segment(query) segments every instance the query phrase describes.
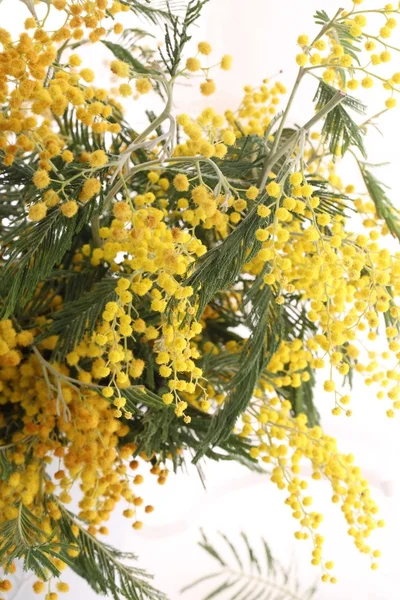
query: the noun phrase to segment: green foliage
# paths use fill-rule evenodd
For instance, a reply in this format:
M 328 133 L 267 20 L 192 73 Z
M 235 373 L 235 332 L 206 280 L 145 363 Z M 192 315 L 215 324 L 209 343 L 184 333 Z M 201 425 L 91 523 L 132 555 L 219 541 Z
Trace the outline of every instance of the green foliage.
M 268 347 L 268 356 L 277 346 L 279 319 L 268 321 L 268 313 L 271 296 L 267 291 L 263 296 L 263 302 L 253 304 L 249 323 L 253 332 L 245 346 L 241 357 L 243 361 L 242 369 L 237 372 L 232 382 L 231 388 L 223 408 L 218 411 L 211 421 L 209 430 L 196 454 L 195 462 L 206 452 L 208 447 L 218 443 L 230 435 L 237 417 L 246 407 L 250 399 L 259 376 L 267 360 L 266 348 Z M 219 292 L 225 289 L 238 278 L 244 263 L 250 261 L 262 245 L 255 239 L 255 231 L 265 219 L 258 217 L 255 207 L 241 223 L 221 244 L 209 250 L 193 275 L 189 277 L 186 283 L 193 287 L 198 299 L 198 315 L 200 316 L 211 299 Z
M 280 318 L 280 311 L 270 288 L 263 288 L 259 293 L 259 298 L 251 306 L 249 317 L 246 323 L 251 332 L 242 349 L 237 359 L 239 367 L 227 385 L 228 392 L 222 408 L 212 417 L 209 428 L 193 460 L 196 462 L 203 456 L 207 449 L 227 439 L 231 434 L 238 417 L 247 407 L 250 401 L 257 383 L 272 356 L 277 349 L 282 338 L 282 322 Z M 257 287 L 254 283 L 253 291 Z
M 14 464 L 9 461 L 8 456 L 8 450 L 13 447 L 13 444 L 8 444 L 0 447 L 0 480 L 8 481 L 9 478 L 14 469 Z
M 166 596 L 151 585 L 149 581 L 151 577 L 144 571 L 125 562 L 138 559 L 134 554 L 121 552 L 114 548 L 98 540 L 85 529 L 74 515 L 61 505 L 59 506 L 62 516 L 55 524 L 59 531 L 61 542 L 65 544 L 72 544 L 78 547 L 80 551 L 79 556 L 69 561 L 72 569 L 79 575 L 86 580 L 96 593 L 109 595 L 115 600 L 125 599 L 130 600 L 167 600 Z M 72 526 L 78 527 L 78 536 L 74 535 Z
M 320 419 L 320 416 L 313 402 L 313 394 L 315 383 L 315 377 L 313 371 L 308 367 L 307 371 L 310 377 L 308 381 L 303 381 L 299 387 L 295 388 L 291 386 L 277 391 L 285 398 L 290 401 L 295 415 L 304 414 L 308 416 L 308 425 L 312 427 L 318 424 Z
M 140 405 L 150 408 L 158 409 L 163 411 L 167 410 L 167 407 L 160 396 L 140 385 L 135 386 L 131 386 L 122 390 L 123 397 L 127 400 L 126 407 L 129 411 L 133 412 L 137 411 L 137 406 Z
M 12 221 L 17 218 L 21 218 L 24 213 L 24 202 L 34 191 L 32 182 L 33 170 L 29 165 L 21 165 L 15 161 L 12 166 L 7 166 L 2 163 L 0 165 L 0 233 L 7 232 L 8 227 L 6 219 L 10 219 Z
M 333 21 L 324 10 L 318 10 L 314 16 L 315 23 L 325 27 L 331 36 L 343 47 L 346 54 L 351 56 L 358 65 L 360 64 L 358 53 L 360 52 L 360 38 L 355 37 L 350 34 L 350 25 L 344 22 Z M 341 72 L 344 76 L 345 71 L 341 68 Z
M 328 113 L 326 117 L 322 132 L 326 137 L 329 142 L 329 148 L 334 158 L 340 150 L 342 157 L 351 146 L 356 147 L 365 158 L 366 156 L 362 130 L 354 121 L 344 107 L 345 106 L 358 113 L 362 114 L 365 110 L 365 106 L 355 98 L 347 95 L 344 100 Z M 338 93 L 336 89 L 321 80 L 314 98 L 317 110 L 321 109 Z
M 181 19 L 172 13 L 171 7 L 167 7 L 171 22 L 165 25 L 165 52 L 160 50 L 161 58 L 168 73 L 172 76 L 176 75 L 179 66 L 181 61 L 183 51 L 186 45 L 191 38 L 188 33 L 189 29 L 199 17 L 202 9 L 209 0 L 189 0 L 184 17 Z
M 60 127 L 61 134 L 68 138 L 69 148 L 76 151 L 84 150 L 90 152 L 100 149 L 105 150 L 104 136 L 95 133 L 86 125 L 77 119 L 75 106 L 65 111 L 63 115 L 57 120 Z
M 49 558 L 58 558 L 69 564 L 71 562 L 63 550 L 69 547 L 59 543 L 53 542 L 54 535 L 48 539 L 44 539 L 43 531 L 40 526 L 42 522 L 21 503 L 18 509 L 18 516 L 14 519 L 6 521 L 0 525 L 0 563 L 7 572 L 14 561 L 18 559 L 23 559 L 24 571 L 32 571 L 41 579 L 46 580 L 52 576 L 57 577 L 61 574 L 59 570 Z
M 375 205 L 377 214 L 379 218 L 384 220 L 389 230 L 393 236 L 400 240 L 400 214 L 398 209 L 393 204 L 387 195 L 386 190 L 390 188 L 377 179 L 370 169 L 370 165 L 368 163 L 357 161 L 365 184 L 371 199 Z
M 115 57 L 124 62 L 128 64 L 133 68 L 135 72 L 142 74 L 148 74 L 155 71 L 153 71 L 142 64 L 140 60 L 133 56 L 131 52 L 120 45 L 110 41 L 106 40 L 102 40 L 102 43 L 113 53 Z
M 318 114 L 301 128 L 284 126 L 289 110 L 275 116 L 264 136 L 242 133 L 222 160 L 180 156 L 157 163 L 157 157 L 163 138 L 155 148 L 148 143 L 153 132 L 162 137 L 165 119 L 170 117 L 172 82 L 166 82 L 163 71 L 172 79 L 179 73 L 190 31 L 207 0 L 158 2 L 150 0 L 121 0 L 133 13 L 153 24 L 165 23 L 165 43 L 158 66 L 153 63 L 155 50 L 146 50 L 142 42 L 153 35 L 139 28 L 126 29 L 117 42 L 101 40 L 113 56 L 129 64 L 135 74 L 151 77 L 159 93 L 169 93 L 165 108 L 159 117 L 147 110 L 151 126 L 139 135 L 129 127 L 116 105 L 108 121 L 121 123 L 121 133 L 98 135 L 78 119 L 76 109 L 71 107 L 60 117 L 54 116 L 60 134 L 76 157 L 81 151 L 105 150 L 112 164 L 91 173 L 108 186 L 106 200 L 88 202 L 71 220 L 63 217 L 58 206 L 49 210 L 47 217 L 37 223 L 27 223 L 25 208 L 43 195 L 31 182 L 39 160 L 37 151 L 8 167 L 0 166 L 0 225 L 3 245 L 0 304 L 4 316 L 15 315 L 20 327 L 35 328 L 38 314 L 46 317 L 47 323 L 36 343 L 56 335 L 57 344 L 51 358 L 32 347 L 42 364 L 50 395 L 62 378 L 49 360 L 63 361 L 84 337 L 93 333 L 107 302 L 116 299 L 114 269 L 105 260 L 98 266 L 75 271 L 73 257 L 83 244 L 99 246 L 97 227 L 89 228 L 90 221 L 106 227 L 112 220 L 111 202 L 122 198 L 134 203 L 136 194 L 151 190 L 146 170 L 137 173 L 147 161 L 171 182 L 177 172 L 185 173 L 191 182 L 200 181 L 218 194 L 223 187 L 227 203 L 231 186 L 241 196 L 249 186 L 267 182 L 272 169 L 285 192 L 292 193 L 286 177 L 303 159 L 303 146 L 311 126 L 324 117 L 323 133 L 326 153 L 335 156 L 353 147 L 365 157 L 362 131 L 346 109 L 364 113 L 364 105 L 320 80 L 315 98 Z M 277 201 L 262 193 L 241 222 L 222 242 L 215 232 L 198 224 L 195 234 L 209 248 L 206 254 L 195 262 L 184 284 L 192 286 L 196 297 L 198 319 L 209 306 L 219 317 L 206 319 L 201 342 L 211 341 L 218 350 L 202 357 L 199 362 L 205 377 L 216 392 L 225 394 L 225 402 L 211 416 L 189 403 L 186 422 L 162 401 L 162 394 L 169 389 L 155 361 L 154 348 L 163 343 L 162 335 L 154 342 L 140 336 L 123 338 L 126 349 L 145 361 L 146 369 L 137 384 L 120 391 L 133 418 L 124 420 L 130 430 L 121 443 L 135 441 L 138 453 L 155 454 L 154 462 L 172 457 L 175 469 L 185 463 L 184 450 L 196 464 L 203 456 L 215 460 L 233 460 L 260 473 L 262 469 L 250 454 L 252 440 L 233 433 L 238 417 L 245 411 L 261 379 L 274 386 L 275 375 L 267 371 L 270 360 L 282 341 L 307 340 L 317 329 L 307 316 L 308 307 L 300 293 L 285 293 L 285 304 L 275 302 L 281 291 L 263 284 L 269 265 L 255 278 L 246 273 L 246 266 L 263 246 L 255 237 L 256 229 L 272 224 Z M 49 557 L 61 557 L 98 592 L 118 600 L 160 600 L 166 598 L 148 582 L 146 573 L 128 564 L 137 557 L 120 552 L 96 539 L 75 516 L 60 504 L 61 519 L 54 521 L 54 537 L 45 540 L 37 517 L 20 505 L 18 517 L 0 526 L 0 558 L 7 567 L 17 557 L 40 577 L 60 574 Z M 238 600 L 301 598 L 297 588 L 290 592 L 291 572 L 277 566 L 264 539 L 262 556 L 257 555 L 243 532 L 242 539 L 247 558 L 221 533 L 235 566 L 204 535 L 200 546 L 219 563 L 220 570 L 187 586 L 187 590 L 206 580 L 215 580 L 217 586 L 206 598 L 223 597 Z M 379 217 L 385 220 L 392 234 L 400 238 L 398 213 L 386 195 L 385 188 L 372 174 L 367 163 L 358 163 Z M 66 165 L 60 156 L 54 156 L 51 187 L 76 200 L 87 170 L 79 161 Z M 275 387 L 276 394 L 290 401 L 294 414 L 306 413 L 311 427 L 320 419 L 313 402 L 314 374 L 308 367 L 309 379 L 297 387 Z M 344 194 L 334 193 L 328 182 L 308 178 L 321 202 L 315 212 L 326 212 L 334 217 L 351 208 L 351 200 Z M 350 35 L 347 23 L 332 21 L 324 10 L 317 13 L 316 21 L 358 62 L 359 41 Z M 181 193 L 169 186 L 166 225 L 188 228 L 176 206 Z M 160 315 L 150 310 L 150 296 L 135 298 L 134 311 L 160 330 Z M 14 469 L 5 446 L 0 449 L 0 479 L 7 480 Z M 271 215 L 266 220 L 256 213 L 260 202 L 271 208 Z M 79 393 L 79 383 L 72 374 L 64 378 Z M 92 359 L 88 355 L 79 365 L 90 371 Z M 67 551 L 72 545 L 81 551 L 73 560 Z M 60 294 L 64 304 L 54 310 L 54 299 Z M 228 351 L 230 340 L 238 342 L 237 352 Z M 131 152 L 132 139 L 143 145 Z M 133 267 L 128 276 L 143 275 Z M 156 193 L 156 207 L 165 200 Z M 345 82 L 345 69 L 337 68 Z M 46 85 L 54 73 L 50 67 Z M 101 392 L 101 384 L 89 386 Z M 171 118 L 171 140 L 175 132 Z M 111 377 L 102 383 L 112 385 Z M 41 494 L 38 501 L 47 504 Z
M 280 313 L 283 323 L 284 336 L 286 340 L 293 340 L 299 338 L 304 340 L 316 333 L 317 329 L 315 325 L 307 316 L 307 306 L 301 305 L 299 296 L 295 294 L 285 296 L 285 303 L 281 308 Z
M 123 47 L 131 51 L 137 51 L 141 53 L 143 58 L 147 59 L 149 56 L 153 56 L 154 50 L 148 46 L 142 46 L 142 41 L 150 39 L 156 39 L 156 36 L 149 32 L 137 27 L 131 28 L 125 28 L 121 34 L 119 39 Z
M 182 453 L 182 450 L 188 451 L 191 456 L 198 452 L 209 429 L 212 417 L 208 414 L 189 406 L 186 412 L 191 418 L 190 423 L 186 424 L 181 419 L 177 419 L 172 405 L 168 406 L 162 401 L 161 397 L 142 386 L 132 386 L 123 390 L 123 395 L 126 400 L 126 409 L 132 412 L 133 418 L 126 422 L 131 430 L 124 441 L 137 443 L 137 453 L 144 452 L 149 456 L 156 454 L 164 460 L 167 456 L 172 457 L 175 469 L 185 462 L 185 457 Z M 204 455 L 213 460 L 225 460 L 236 461 L 250 469 L 259 472 L 264 472 L 249 454 L 251 446 L 247 440 L 230 432 L 226 437 L 213 447 L 205 448 Z M 160 389 L 160 394 L 164 390 Z
M 228 148 L 228 152 L 225 160 L 215 160 L 222 172 L 229 182 L 237 186 L 246 188 L 250 185 L 249 178 L 250 174 L 251 184 L 258 179 L 258 174 L 263 166 L 266 155 L 266 144 L 264 138 L 254 134 L 250 135 L 244 135 L 236 140 L 235 145 Z M 211 173 L 211 169 L 204 169 L 205 177 L 210 175 L 215 177 L 215 173 Z
M 306 590 L 302 591 L 293 568 L 283 568 L 275 560 L 265 539 L 261 539 L 261 550 L 258 555 L 251 545 L 245 532 L 241 533 L 241 547 L 236 546 L 225 534 L 219 532 L 219 536 L 222 542 L 223 551 L 208 539 L 202 530 L 201 532 L 202 538 L 198 545 L 218 564 L 218 570 L 199 578 L 184 588 L 181 592 L 187 592 L 212 581 L 214 586 L 211 591 L 206 591 L 203 600 L 219 599 L 225 600 L 309 600 L 315 595 L 316 586 L 312 586 Z
M 71 271 L 63 269 L 56 269 L 49 274 L 43 281 L 40 287 L 29 301 L 24 307 L 20 307 L 15 312 L 20 323 L 28 322 L 34 317 L 51 311 L 53 302 L 58 295 L 62 295 L 64 302 L 68 302 L 79 297 L 86 292 L 90 290 L 95 282 L 105 274 L 100 267 L 99 269 L 82 269 L 82 271 Z M 64 256 L 63 266 L 67 268 L 68 257 Z
M 111 278 L 106 278 L 94 284 L 92 289 L 76 299 L 65 303 L 61 309 L 52 315 L 52 321 L 44 332 L 37 340 L 37 342 L 49 336 L 54 335 L 58 336 L 57 344 L 52 359 L 63 360 L 68 353 L 72 351 L 77 344 L 81 341 L 85 334 L 90 335 L 94 330 L 107 302 L 115 300 L 116 296 L 115 292 L 116 284 L 116 280 Z
M 323 213 L 327 213 L 333 217 L 336 215 L 343 215 L 347 209 L 354 212 L 351 198 L 343 193 L 336 193 L 329 189 L 328 182 L 311 178 L 307 178 L 307 183 L 312 185 L 315 191 L 315 195 L 320 199 L 320 204 L 315 210 L 315 214 Z
M 138 17 L 148 21 L 153 24 L 159 25 L 166 21 L 171 21 L 172 11 L 179 12 L 186 4 L 181 0 L 120 0 L 122 4 L 129 6 L 131 12 Z
M 23 220 L 21 224 L 14 227 L 3 237 L 2 243 L 7 249 L 7 261 L 2 271 L 0 283 L 0 293 L 4 295 L 4 307 L 1 312 L 3 317 L 10 315 L 16 307 L 25 305 L 32 296 L 40 282 L 47 277 L 55 265 L 59 264 L 64 255 L 71 247 L 74 235 L 80 231 L 91 217 L 95 206 L 93 200 L 86 205 L 72 218 L 64 217 L 58 208 L 51 210 L 45 218 L 38 222 L 30 223 Z
M 245 263 L 250 261 L 261 247 L 261 243 L 256 240 L 255 235 L 256 230 L 266 221 L 257 215 L 256 205 L 247 216 L 221 244 L 210 249 L 200 261 L 197 268 L 191 276 L 186 280 L 186 284 L 191 286 L 198 295 L 198 304 L 197 315 L 200 316 L 209 302 L 219 291 L 224 290 L 238 278 Z

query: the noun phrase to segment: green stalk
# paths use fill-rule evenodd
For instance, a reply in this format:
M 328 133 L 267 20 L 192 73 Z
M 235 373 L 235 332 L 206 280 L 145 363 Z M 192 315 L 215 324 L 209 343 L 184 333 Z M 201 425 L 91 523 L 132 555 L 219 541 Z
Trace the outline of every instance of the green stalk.
M 285 110 L 280 122 L 280 125 L 276 134 L 275 133 L 274 142 L 271 151 L 267 158 L 260 178 L 259 187 L 261 190 L 265 185 L 270 171 L 272 167 L 270 157 L 275 154 L 288 116 L 296 94 L 304 74 L 304 69 L 301 67 L 299 70 L 297 77 L 290 96 Z
M 260 189 L 264 187 L 268 178 L 268 176 L 272 168 L 279 160 L 291 147 L 295 145 L 301 133 L 309 131 L 318 121 L 325 117 L 328 113 L 345 99 L 346 93 L 342 91 L 338 91 L 332 99 L 315 115 L 297 131 L 296 131 L 268 161 L 265 166 L 262 175 L 260 185 Z
M 100 248 L 102 245 L 102 243 L 99 232 L 100 226 L 100 218 L 99 214 L 95 214 L 92 218 L 91 223 L 91 228 L 92 234 L 93 244 L 95 248 Z
M 191 163 L 197 165 L 201 162 L 205 162 L 213 168 L 222 184 L 226 193 L 229 193 L 229 186 L 224 176 L 218 166 L 213 161 L 208 158 L 200 156 L 190 157 L 171 157 L 164 160 L 156 159 L 142 163 L 131 168 L 124 178 L 125 182 L 132 177 L 138 172 L 156 168 L 164 168 L 164 164 Z M 112 199 L 124 185 L 124 181 L 118 180 L 113 186 L 106 196 L 103 207 L 106 208 Z
M 292 106 L 294 99 L 306 70 L 301 67 L 298 73 L 285 110 L 281 120 L 280 125 L 274 139 L 274 142 L 270 153 L 266 160 L 260 179 L 259 186 L 258 186 L 261 190 L 265 185 L 269 174 L 273 165 L 271 164 L 272 158 L 277 150 L 286 121 Z M 328 31 L 336 20 L 343 10 L 343 8 L 339 8 L 332 20 L 324 26 L 322 28 L 311 44 L 310 47 Z
M 127 149 L 123 151 L 123 154 L 129 154 L 131 145 L 132 147 L 143 141 L 154 131 L 161 125 L 171 112 L 172 104 L 172 98 L 173 80 L 171 80 L 170 85 L 166 84 L 165 80 L 161 78 L 151 75 L 150 77 L 159 81 L 163 84 L 167 94 L 167 101 L 165 106 L 163 110 L 157 118 L 140 134 L 135 138 Z

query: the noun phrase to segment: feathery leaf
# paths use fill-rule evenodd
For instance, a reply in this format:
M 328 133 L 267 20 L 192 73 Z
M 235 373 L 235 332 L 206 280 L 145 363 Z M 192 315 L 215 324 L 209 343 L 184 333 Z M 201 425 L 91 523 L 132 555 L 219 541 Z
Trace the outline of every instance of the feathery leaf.
M 378 180 L 369 168 L 369 164 L 357 161 L 362 176 L 369 195 L 375 206 L 378 217 L 384 220 L 389 230 L 393 236 L 400 240 L 400 213 L 388 197 L 386 193 L 387 186 Z
M 10 231 L 3 239 L 4 246 L 7 250 L 8 257 L 2 273 L 2 280 L 0 284 L 1 291 L 6 293 L 5 307 L 2 314 L 6 316 L 10 315 L 17 306 L 24 306 L 34 293 L 39 282 L 46 278 L 55 265 L 59 263 L 66 252 L 70 249 L 74 235 L 79 232 L 92 215 L 95 205 L 93 201 L 87 204 L 72 218 L 64 217 L 58 208 L 53 209 L 47 217 L 36 223 L 28 223 L 24 222 Z
M 230 435 L 240 414 L 245 410 L 250 401 L 259 378 L 266 367 L 273 354 L 278 347 L 282 337 L 280 313 L 279 307 L 275 302 L 271 289 L 267 287 L 259 292 L 260 300 L 252 304 L 249 323 L 251 333 L 240 354 L 239 368 L 236 372 L 229 385 L 230 390 L 223 405 L 212 418 L 207 432 L 194 458 L 195 463 L 206 453 L 208 448 L 220 443 Z
M 284 568 L 275 561 L 265 540 L 261 537 L 261 544 L 264 552 L 258 556 L 252 546 L 245 532 L 241 533 L 242 548 L 238 548 L 226 535 L 219 533 L 226 546 L 219 550 L 207 537 L 201 529 L 201 539 L 198 545 L 218 563 L 219 570 L 196 580 L 183 588 L 180 592 L 185 592 L 213 580 L 216 586 L 202 599 L 241 600 L 284 600 L 285 598 L 293 600 L 310 600 L 316 592 L 316 585 L 312 586 L 304 591 L 300 591 L 300 585 L 292 567 Z M 226 556 L 223 550 L 228 550 L 233 556 L 235 563 L 231 564 L 229 555 Z M 229 590 L 228 594 L 224 593 Z
M 329 26 L 327 32 L 339 44 L 344 48 L 346 54 L 350 55 L 359 66 L 360 60 L 358 54 L 361 50 L 359 45 L 360 37 L 355 37 L 350 34 L 350 29 L 351 25 L 343 22 L 332 21 L 325 10 L 318 10 L 314 16 L 316 24 L 324 26 Z
M 173 13 L 170 11 L 174 11 L 175 14 L 179 13 L 185 6 L 186 2 L 179 0 L 141 0 L 143 1 L 135 0 L 120 0 L 122 4 L 128 6 L 133 14 L 154 24 L 158 25 L 165 21 L 169 22 Z
M 60 531 L 61 542 L 77 545 L 80 551 L 78 556 L 72 560 L 70 566 L 77 574 L 84 578 L 97 593 L 106 595 L 110 594 L 114 600 L 119 600 L 123 598 L 127 600 L 167 600 L 166 596 L 151 585 L 148 580 L 150 576 L 144 571 L 124 562 L 138 559 L 133 553 L 123 553 L 108 545 L 103 543 L 89 533 L 80 523 L 75 516 L 59 503 L 59 507 L 62 517 L 56 524 Z M 78 535 L 76 538 L 72 530 L 73 525 L 78 528 Z
M 173 14 L 170 7 L 167 8 L 170 16 L 169 23 L 165 25 L 165 52 L 160 50 L 161 58 L 168 72 L 171 76 L 175 76 L 180 63 L 183 50 L 187 43 L 191 38 L 188 33 L 188 29 L 193 25 L 200 15 L 202 8 L 209 0 L 189 0 L 184 17 L 180 20 L 178 16 Z
M 51 537 L 45 541 L 42 528 L 40 527 L 41 521 L 21 503 L 18 509 L 18 515 L 16 518 L 6 521 L 0 525 L 0 562 L 7 572 L 15 560 L 22 559 L 25 571 L 30 570 L 43 580 L 47 580 L 50 576 L 59 577 L 60 571 L 50 559 L 51 557 L 60 559 L 70 565 L 70 560 L 62 552 L 63 544 L 59 542 L 53 542 Z
M 37 339 L 38 342 L 50 336 L 54 335 L 58 336 L 57 344 L 53 354 L 53 360 L 62 360 L 82 339 L 85 335 L 89 335 L 94 331 L 96 324 L 102 313 L 107 302 L 114 300 L 116 297 L 115 291 L 116 285 L 116 280 L 111 278 L 106 278 L 94 284 L 92 290 L 86 293 L 81 297 L 65 303 L 61 309 L 52 315 L 52 321 L 44 331 Z
M 148 68 L 143 64 L 135 57 L 133 56 L 131 52 L 126 49 L 122 46 L 113 42 L 106 40 L 102 40 L 102 43 L 113 53 L 115 57 L 122 61 L 132 66 L 133 70 L 139 73 L 146 74 L 153 72 Z
M 12 444 L 8 444 L 0 447 L 0 480 L 8 481 L 9 478 L 15 467 L 15 466 L 8 458 L 7 451 L 15 445 Z
M 363 133 L 360 128 L 354 121 L 344 107 L 347 107 L 359 113 L 363 113 L 365 109 L 363 104 L 351 96 L 346 96 L 343 102 L 339 104 L 326 115 L 322 132 L 326 137 L 329 142 L 329 149 L 333 156 L 337 156 L 339 150 L 342 157 L 351 145 L 359 149 L 362 155 L 366 158 L 366 153 L 363 138 Z M 337 93 L 336 89 L 321 80 L 314 98 L 317 110 L 322 109 Z

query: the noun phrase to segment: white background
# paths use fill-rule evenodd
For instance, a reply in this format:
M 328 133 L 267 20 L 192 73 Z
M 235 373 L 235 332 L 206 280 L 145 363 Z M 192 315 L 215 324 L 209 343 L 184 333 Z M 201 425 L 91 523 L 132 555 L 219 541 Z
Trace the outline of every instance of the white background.
M 156 506 L 156 512 L 146 518 L 146 527 L 140 532 L 133 531 L 126 520 L 116 515 L 110 523 L 111 536 L 107 540 L 123 550 L 136 552 L 140 557 L 140 565 L 155 574 L 155 583 L 173 599 L 199 600 L 204 595 L 194 590 L 183 596 L 179 592 L 180 588 L 202 574 L 210 573 L 215 566 L 196 545 L 200 526 L 213 538 L 219 529 L 238 541 L 239 532 L 244 529 L 256 546 L 260 536 L 264 536 L 278 559 L 287 566 L 293 557 L 297 564 L 301 582 L 307 584 L 319 578 L 318 570 L 310 565 L 310 547 L 304 542 L 296 542 L 292 536 L 295 526 L 288 508 L 283 505 L 285 494 L 276 490 L 267 477 L 255 475 L 236 465 L 207 463 L 203 465 L 207 478 L 207 492 L 203 488 L 195 470 L 170 476 L 167 486 L 158 487 L 150 476 L 143 490 L 144 499 Z M 349 419 L 331 417 L 331 398 L 318 387 L 316 395 L 325 430 L 336 436 L 343 451 L 352 451 L 369 480 L 388 526 L 374 538 L 383 552 L 380 571 L 370 572 L 367 558 L 359 556 L 346 532 L 346 525 L 338 508 L 330 503 L 330 491 L 327 484 L 320 482 L 312 488 L 316 509 L 322 509 L 326 517 L 321 531 L 326 537 L 327 556 L 334 559 L 339 583 L 335 586 L 321 585 L 316 597 L 321 600 L 397 600 L 400 596 L 398 588 L 398 543 L 400 528 L 397 508 L 400 500 L 399 437 L 399 420 L 387 420 L 385 413 L 387 406 L 377 400 L 373 391 L 362 386 L 358 380 L 353 391 L 353 417 Z M 312 16 L 316 8 L 323 8 L 333 14 L 339 6 L 336 1 L 292 0 L 211 0 L 198 27 L 193 33 L 194 41 L 207 40 L 213 45 L 215 61 L 225 52 L 234 55 L 234 69 L 228 73 L 214 73 L 219 91 L 210 99 L 204 99 L 197 93 L 197 84 L 192 88 L 182 86 L 177 90 L 180 97 L 177 110 L 196 114 L 203 106 L 212 105 L 220 111 L 238 106 L 244 84 L 258 85 L 262 79 L 283 71 L 279 78 L 290 88 L 297 69 L 294 61 L 298 33 L 315 33 Z M 399 133 L 399 111 L 395 110 L 382 118 L 381 127 L 384 137 L 372 133 L 368 145 L 371 163 L 391 161 L 392 167 L 380 170 L 383 178 L 393 187 L 392 198 L 398 207 Z M 293 122 L 302 123 L 312 115 L 311 101 L 314 83 L 302 91 L 293 111 Z M 5 0 L 0 9 L 2 26 L 14 28 L 27 14 L 23 5 L 17 5 L 18 14 L 11 14 L 16 4 L 15 0 Z M 76 578 L 68 574 L 66 579 L 72 587 L 71 597 L 94 600 L 95 594 Z M 377 86 L 364 97 L 369 105 L 368 116 L 382 108 L 385 93 Z M 149 101 L 142 99 L 129 109 L 133 122 L 142 123 L 141 110 Z M 92 66 L 95 53 L 89 49 L 83 56 L 87 66 Z M 35 597 L 26 585 L 18 597 L 28 600 Z M 400 71 L 400 55 L 396 55 L 389 72 Z M 377 1 L 364 2 L 366 8 L 376 7 Z M 390 41 L 400 41 L 400 30 Z

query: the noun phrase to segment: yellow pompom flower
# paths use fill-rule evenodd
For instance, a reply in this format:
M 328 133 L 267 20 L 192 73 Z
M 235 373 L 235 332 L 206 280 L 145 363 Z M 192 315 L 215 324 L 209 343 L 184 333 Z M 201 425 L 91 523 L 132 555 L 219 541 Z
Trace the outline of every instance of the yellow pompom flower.
M 258 229 L 256 232 L 256 239 L 259 241 L 263 242 L 267 240 L 269 236 L 269 232 L 267 230 L 263 229 Z
M 91 167 L 95 168 L 104 166 L 108 161 L 108 159 L 106 153 L 102 150 L 96 150 L 89 155 L 89 157 L 88 161 Z
M 290 184 L 294 186 L 300 186 L 303 181 L 303 177 L 302 173 L 298 172 L 295 172 L 290 175 Z
M 304 53 L 301 53 L 296 56 L 296 60 L 297 64 L 301 67 L 303 67 L 307 64 L 308 60 L 308 56 Z
M 353 23 L 350 27 L 349 32 L 351 36 L 356 37 L 360 37 L 362 34 L 362 30 L 361 26 L 356 23 Z
M 266 187 L 266 191 L 269 196 L 274 198 L 278 198 L 281 192 L 281 185 L 274 181 L 271 181 Z
M 223 132 L 222 136 L 222 140 L 227 146 L 231 146 L 235 144 L 236 140 L 236 136 L 234 132 L 228 129 Z
M 194 72 L 198 71 L 201 67 L 201 64 L 199 59 L 195 57 L 191 57 L 187 59 L 186 63 L 186 67 L 189 71 Z
M 33 177 L 33 182 L 36 187 L 40 189 L 43 189 L 47 187 L 50 183 L 50 178 L 46 170 L 42 169 L 37 171 L 36 171 Z
M 129 76 L 130 68 L 128 64 L 120 60 L 113 60 L 110 65 L 111 71 L 116 75 L 120 77 L 127 77 Z
M 85 68 L 84 68 L 79 73 L 82 79 L 86 82 L 93 82 L 95 77 L 94 73 L 91 69 Z
M 198 44 L 198 52 L 204 55 L 209 55 L 212 51 L 211 45 L 207 42 L 203 41 Z
M 367 76 L 361 82 L 362 87 L 366 89 L 368 89 L 372 87 L 374 82 L 372 78 L 373 77 Z
M 37 581 L 32 585 L 33 590 L 36 594 L 40 594 L 41 593 L 45 590 L 46 586 L 44 582 L 42 581 Z
M 222 143 L 219 143 L 214 146 L 215 154 L 215 156 L 220 159 L 223 159 L 227 153 L 227 149 L 228 150 L 226 145 Z
M 72 152 L 68 150 L 64 150 L 61 155 L 61 156 L 64 161 L 64 162 L 69 163 L 73 162 L 74 158 L 74 156 Z
M 119 90 L 120 94 L 124 97 L 127 97 L 131 95 L 132 93 L 132 89 L 130 85 L 126 83 L 124 83 L 119 86 Z
M 271 212 L 270 208 L 263 205 L 259 205 L 257 209 L 257 213 L 260 217 L 264 218 L 268 217 L 271 213 Z
M 79 55 L 75 54 L 71 54 L 68 61 L 71 66 L 76 67 L 81 65 L 82 61 L 82 60 Z
M 138 78 L 135 82 L 135 87 L 138 93 L 142 94 L 146 94 L 150 92 L 152 89 L 152 85 L 148 78 L 141 77 L 143 78 Z
M 221 65 L 221 69 L 228 71 L 229 70 L 232 68 L 232 63 L 233 61 L 232 56 L 228 55 L 224 55 L 221 60 L 220 67 Z
M 31 331 L 27 330 L 18 333 L 16 337 L 16 341 L 18 345 L 25 347 L 29 346 L 33 341 L 34 337 Z
M 69 200 L 61 205 L 60 209 L 63 215 L 69 218 L 71 218 L 77 213 L 78 209 L 78 205 L 76 201 L 74 200 Z
M 30 207 L 29 210 L 29 219 L 32 221 L 36 222 L 41 220 L 46 216 L 47 212 L 47 205 L 43 202 L 38 202 Z
M 94 178 L 88 178 L 83 185 L 81 190 L 79 194 L 79 200 L 84 203 L 86 202 L 96 195 L 101 189 L 101 185 L 100 181 Z
M 323 386 L 325 391 L 327 392 L 331 392 L 335 390 L 335 384 L 332 380 L 328 380 L 326 381 L 325 381 Z
M 207 79 L 207 80 L 201 83 L 200 86 L 200 90 L 203 95 L 207 96 L 211 95 L 216 91 L 216 87 L 215 82 L 211 79 Z
M 182 174 L 178 174 L 174 177 L 173 184 L 176 190 L 181 192 L 185 192 L 189 190 L 190 184 L 188 179 L 186 175 Z
M 302 34 L 298 36 L 297 43 L 300 45 L 305 46 L 309 45 L 309 39 L 308 35 L 304 34 Z
M 258 188 L 254 186 L 251 186 L 247 189 L 246 194 L 246 198 L 250 200 L 254 200 L 258 197 L 259 193 L 259 189 Z

